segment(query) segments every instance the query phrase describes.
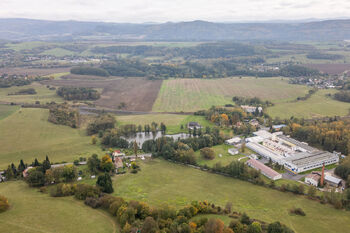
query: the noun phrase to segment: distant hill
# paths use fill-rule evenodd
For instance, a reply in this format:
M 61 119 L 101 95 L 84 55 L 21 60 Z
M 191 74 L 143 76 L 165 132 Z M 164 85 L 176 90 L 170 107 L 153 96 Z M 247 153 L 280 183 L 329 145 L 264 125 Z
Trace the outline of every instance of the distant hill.
M 186 41 L 202 41 L 225 40 L 281 40 L 288 41 L 311 40 L 339 40 L 350 39 L 350 20 L 330 20 L 309 22 L 289 23 L 216 23 L 201 21 L 197 21 L 173 23 L 151 24 L 138 24 L 116 23 L 67 21 L 55 21 L 24 19 L 0 19 L 0 39 L 7 40 L 18 40 L 22 41 L 37 40 L 79 40 L 83 39 L 90 40 L 145 40 Z

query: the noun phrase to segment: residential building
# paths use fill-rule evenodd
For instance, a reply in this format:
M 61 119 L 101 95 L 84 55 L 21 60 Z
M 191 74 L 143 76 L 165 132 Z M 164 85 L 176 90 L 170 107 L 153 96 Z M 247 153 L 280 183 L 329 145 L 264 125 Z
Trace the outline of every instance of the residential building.
M 190 122 L 187 124 L 187 128 L 193 130 L 194 128 L 199 129 L 203 127 L 197 122 Z

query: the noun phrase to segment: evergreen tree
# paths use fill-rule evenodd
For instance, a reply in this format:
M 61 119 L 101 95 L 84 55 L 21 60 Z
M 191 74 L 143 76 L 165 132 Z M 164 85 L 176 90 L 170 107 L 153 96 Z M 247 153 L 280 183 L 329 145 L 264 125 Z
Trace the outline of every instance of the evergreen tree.
M 24 163 L 22 159 L 21 158 L 20 163 L 18 166 L 18 169 L 17 169 L 19 173 L 21 173 L 26 169 L 26 165 Z
M 12 163 L 11 166 L 12 172 L 13 170 L 14 178 L 16 178 L 18 174 L 18 173 L 15 165 Z
M 5 176 L 7 180 L 10 180 L 14 178 L 14 174 L 12 169 L 10 165 L 9 165 L 6 171 L 5 172 Z
M 40 165 L 40 164 L 37 159 L 36 157 L 35 160 L 33 164 L 31 164 L 35 167 L 41 166 Z
M 113 189 L 112 181 L 110 175 L 107 173 L 106 173 L 103 175 L 98 176 L 98 179 L 96 183 L 101 189 L 102 192 L 109 193 L 113 193 L 114 190 Z
M 46 171 L 47 170 L 51 168 L 51 164 L 47 155 L 46 158 L 43 162 L 42 165 L 43 170 L 42 168 L 44 175 Z

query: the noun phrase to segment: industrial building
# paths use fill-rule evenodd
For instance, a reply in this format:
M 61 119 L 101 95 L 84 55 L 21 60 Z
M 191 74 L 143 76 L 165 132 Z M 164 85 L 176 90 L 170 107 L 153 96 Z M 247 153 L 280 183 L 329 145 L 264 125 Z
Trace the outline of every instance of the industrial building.
M 269 167 L 258 161 L 254 159 L 251 159 L 246 162 L 246 164 L 249 166 L 261 172 L 261 174 L 262 174 L 270 179 L 275 180 L 281 179 L 282 177 L 283 176 Z
M 256 132 L 255 131 L 254 136 L 246 139 L 246 146 L 250 149 L 254 151 L 263 157 L 281 165 L 284 165 L 285 168 L 295 174 L 306 171 L 321 167 L 323 164 L 327 165 L 334 164 L 339 162 L 339 157 L 336 153 L 332 153 L 325 151 L 321 151 L 315 148 L 308 145 L 307 143 L 301 142 L 283 134 L 282 132 L 271 133 L 264 130 L 260 130 Z

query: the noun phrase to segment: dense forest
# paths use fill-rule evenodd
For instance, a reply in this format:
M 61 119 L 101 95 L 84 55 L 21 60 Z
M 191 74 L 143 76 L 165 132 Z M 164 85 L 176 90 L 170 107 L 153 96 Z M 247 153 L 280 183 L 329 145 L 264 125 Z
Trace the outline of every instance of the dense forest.
M 104 62 L 99 69 L 113 76 L 136 77 L 147 77 L 151 79 L 182 78 L 220 78 L 234 76 L 243 76 L 270 77 L 282 76 L 289 77 L 298 77 L 305 76 L 310 77 L 316 75 L 320 75 L 318 71 L 303 66 L 291 65 L 286 66 L 279 70 L 272 70 L 262 71 L 247 69 L 247 67 L 240 64 L 235 60 L 224 60 L 205 62 L 186 62 L 178 64 L 161 63 L 157 64 L 151 64 L 140 60 L 116 59 L 112 61 Z M 91 71 L 90 67 L 79 67 L 80 73 L 78 74 L 95 75 L 95 71 L 89 72 Z
M 58 96 L 60 96 L 64 98 L 66 100 L 96 100 L 100 98 L 100 94 L 95 90 L 91 88 L 77 87 L 59 87 L 56 92 Z

